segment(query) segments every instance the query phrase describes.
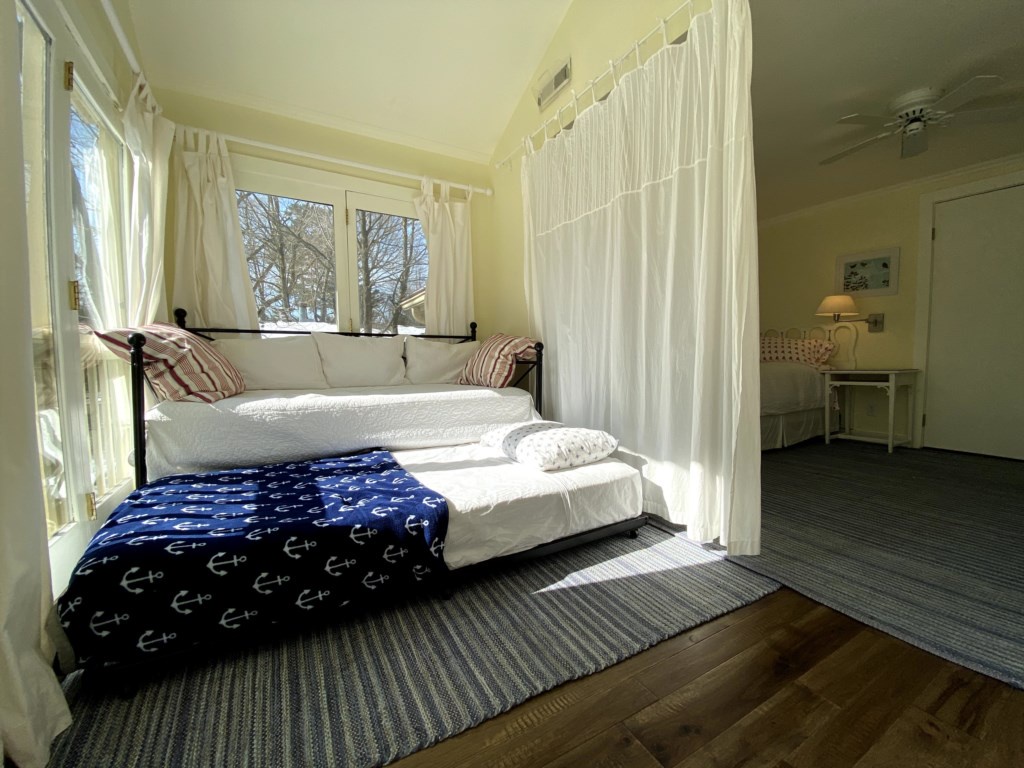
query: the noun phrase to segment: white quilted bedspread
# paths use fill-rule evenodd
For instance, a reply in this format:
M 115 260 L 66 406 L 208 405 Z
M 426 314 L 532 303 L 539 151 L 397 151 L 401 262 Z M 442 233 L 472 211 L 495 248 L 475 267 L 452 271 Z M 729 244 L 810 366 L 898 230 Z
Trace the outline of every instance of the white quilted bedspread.
M 186 402 L 162 402 L 147 414 L 148 474 L 150 481 L 171 473 L 204 471 L 326 456 L 377 447 L 392 450 L 438 447 L 478 441 L 484 432 L 503 425 L 534 419 L 532 396 L 517 388 L 496 389 L 456 385 L 438 384 L 334 389 L 306 392 L 279 390 L 248 391 L 212 404 Z

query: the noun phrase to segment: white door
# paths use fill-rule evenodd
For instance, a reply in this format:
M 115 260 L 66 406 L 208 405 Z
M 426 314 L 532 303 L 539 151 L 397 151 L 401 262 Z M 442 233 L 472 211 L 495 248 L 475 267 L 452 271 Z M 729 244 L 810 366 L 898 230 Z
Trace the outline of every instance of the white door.
M 1024 459 L 1024 330 L 1021 317 L 1024 304 L 1024 186 L 1017 186 L 936 204 L 928 354 L 927 358 L 924 445 L 931 447 Z

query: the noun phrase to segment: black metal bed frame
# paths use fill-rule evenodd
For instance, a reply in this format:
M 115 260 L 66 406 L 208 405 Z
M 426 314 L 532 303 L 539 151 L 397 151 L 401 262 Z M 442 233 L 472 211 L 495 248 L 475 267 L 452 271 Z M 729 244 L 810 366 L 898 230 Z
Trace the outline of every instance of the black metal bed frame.
M 147 482 L 145 410 L 145 372 L 143 348 L 146 342 L 145 335 L 139 331 L 129 336 L 131 373 L 130 378 L 135 476 L 136 488 Z M 512 386 L 518 386 L 533 372 L 533 396 L 536 410 L 542 413 L 543 397 L 543 343 L 537 342 L 533 345 L 534 359 L 516 357 L 516 363 L 524 367 L 519 376 L 512 382 Z M 186 326 L 187 310 L 178 307 L 173 311 L 177 326 L 209 340 L 213 338 L 208 334 L 309 335 L 311 331 L 284 329 L 270 329 L 190 328 Z M 470 322 L 470 335 L 463 336 L 455 335 L 423 334 L 417 338 L 450 340 L 456 343 L 476 341 L 477 322 Z M 326 332 L 353 337 L 395 337 L 397 333 L 371 333 L 347 331 Z

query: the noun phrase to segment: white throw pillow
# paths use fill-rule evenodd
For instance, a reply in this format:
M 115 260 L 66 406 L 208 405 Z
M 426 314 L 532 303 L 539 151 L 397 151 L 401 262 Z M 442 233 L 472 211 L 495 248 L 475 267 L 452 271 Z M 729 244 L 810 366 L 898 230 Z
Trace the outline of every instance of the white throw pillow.
M 598 430 L 567 427 L 557 422 L 537 421 L 504 426 L 484 434 L 480 441 L 483 446 L 499 447 L 507 457 L 521 463 L 535 466 L 546 471 L 580 466 L 602 460 L 611 454 L 617 447 L 617 439 L 605 432 Z
M 354 337 L 314 332 L 312 335 L 318 348 L 324 373 L 330 387 L 386 386 L 405 383 L 405 365 L 403 357 L 404 336 Z
M 450 343 L 425 340 L 411 336 L 406 339 L 406 376 L 409 382 L 416 384 L 445 383 L 455 383 L 465 367 L 466 363 L 479 347 L 479 342 Z
M 283 389 L 316 390 L 328 387 L 314 340 L 307 335 L 275 338 L 225 339 L 213 341 L 214 347 L 230 361 L 243 376 L 246 390 Z

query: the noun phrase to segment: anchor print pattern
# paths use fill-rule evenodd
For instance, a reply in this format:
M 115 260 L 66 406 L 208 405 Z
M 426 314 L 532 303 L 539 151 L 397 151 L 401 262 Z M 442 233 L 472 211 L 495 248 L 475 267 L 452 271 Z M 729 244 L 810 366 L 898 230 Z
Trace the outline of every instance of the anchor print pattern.
M 260 642 L 265 632 L 326 621 L 339 622 L 351 614 L 421 588 L 446 571 L 443 556 L 448 517 L 446 500 L 418 483 L 386 451 L 372 451 L 352 456 L 164 478 L 134 491 L 101 528 L 74 570 L 71 583 L 58 602 L 58 616 L 81 662 L 88 666 L 150 660 L 210 643 Z

